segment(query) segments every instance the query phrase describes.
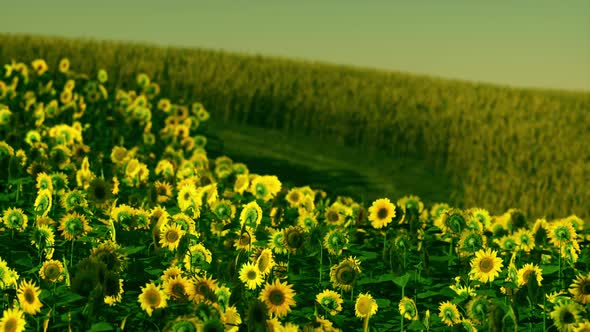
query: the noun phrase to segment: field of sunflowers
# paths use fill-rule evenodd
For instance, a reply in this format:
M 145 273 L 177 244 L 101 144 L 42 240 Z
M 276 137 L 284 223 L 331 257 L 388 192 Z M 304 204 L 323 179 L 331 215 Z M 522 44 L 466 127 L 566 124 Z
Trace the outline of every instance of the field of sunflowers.
M 497 216 L 480 207 L 460 209 L 443 202 L 427 206 L 416 196 L 380 198 L 366 205 L 347 197 L 336 197 L 313 186 L 287 187 L 273 174 L 252 174 L 246 165 L 227 156 L 208 158 L 208 110 L 198 101 L 176 100 L 161 93 L 160 86 L 145 73 L 137 72 L 135 81 L 116 84 L 109 79 L 108 67 L 89 73 L 77 72 L 65 57 L 51 67 L 41 58 L 28 63 L 13 61 L 0 68 L 0 315 L 0 332 L 39 331 L 485 331 L 590 331 L 590 226 L 573 213 L 553 220 L 529 219 L 521 209 L 511 209 Z

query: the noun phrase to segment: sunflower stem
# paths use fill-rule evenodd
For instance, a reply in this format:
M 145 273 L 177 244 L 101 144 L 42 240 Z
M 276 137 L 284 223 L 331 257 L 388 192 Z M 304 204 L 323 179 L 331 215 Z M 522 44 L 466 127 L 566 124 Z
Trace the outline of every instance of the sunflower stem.
M 319 273 L 319 282 L 321 285 L 322 279 L 322 274 L 323 256 L 323 250 L 321 241 L 319 241 L 320 243 L 320 256 Z
M 70 263 L 70 267 L 72 267 L 73 262 L 73 258 L 74 246 L 75 241 L 73 238 L 71 245 Z
M 369 330 L 368 322 L 369 322 L 370 315 L 366 315 L 368 316 L 365 316 L 363 327 L 363 332 L 368 332 Z

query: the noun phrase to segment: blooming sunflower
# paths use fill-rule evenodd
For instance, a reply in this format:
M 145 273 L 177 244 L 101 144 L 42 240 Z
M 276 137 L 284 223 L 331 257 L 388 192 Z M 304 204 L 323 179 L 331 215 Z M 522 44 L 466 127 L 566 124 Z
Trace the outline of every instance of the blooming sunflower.
M 496 257 L 496 252 L 489 249 L 484 250 L 480 250 L 476 253 L 476 257 L 471 260 L 471 270 L 470 274 L 472 280 L 479 280 L 480 282 L 484 282 L 493 281 L 499 274 L 501 270 L 503 261 L 502 258 Z
M 240 224 L 243 228 L 244 224 L 248 227 L 255 228 L 259 225 L 262 219 L 262 210 L 256 201 L 252 201 L 244 206 L 240 214 Z
M 40 311 L 43 304 L 40 302 L 39 297 L 41 291 L 39 287 L 37 287 L 33 281 L 29 281 L 23 280 L 19 285 L 17 292 L 17 296 L 19 301 L 20 307 L 25 312 L 31 315 L 34 315 Z
M 272 230 L 270 235 L 269 246 L 273 251 L 274 253 L 279 254 L 287 253 L 288 249 L 285 247 L 283 239 L 284 237 L 284 232 L 279 229 L 275 229 L 277 230 Z
M 68 58 L 62 58 L 59 63 L 58 68 L 61 73 L 67 73 L 70 67 L 70 62 Z
M 236 177 L 236 182 L 235 180 L 233 191 L 239 194 L 243 194 L 243 192 L 247 190 L 250 184 L 249 182 L 249 178 L 248 174 L 238 174 Z
M 164 291 L 158 286 L 157 286 L 152 282 L 141 288 L 141 293 L 138 297 L 138 301 L 140 304 L 142 309 L 150 316 L 152 315 L 154 309 L 163 308 L 167 307 L 167 301 L 168 297 Z
M 378 306 L 376 302 L 370 294 L 366 293 L 364 294 L 362 293 L 358 295 L 355 304 L 355 315 L 360 318 L 364 318 L 369 317 L 375 314 L 378 310 Z
M 187 271 L 197 272 L 201 270 L 206 264 L 210 264 L 212 261 L 212 255 L 210 251 L 201 244 L 199 242 L 198 244 L 192 245 L 187 252 L 183 260 L 184 266 Z
M 60 261 L 56 260 L 49 260 L 44 262 L 39 272 L 40 277 L 44 280 L 46 280 L 52 283 L 62 281 L 64 278 L 64 269 L 63 265 Z
M 182 271 L 179 267 L 175 266 L 171 266 L 164 271 L 161 277 L 161 278 L 163 282 L 167 282 L 169 280 L 178 276 L 181 276 Z
M 186 233 L 179 225 L 173 224 L 163 223 L 160 229 L 160 238 L 159 242 L 163 247 L 167 248 L 172 251 L 177 249 L 181 239 Z
M 81 215 L 77 213 L 70 213 L 65 215 L 64 215 L 60 221 L 60 224 L 58 228 L 62 233 L 62 236 L 67 240 L 73 240 L 77 238 L 81 237 L 85 235 L 92 229 L 89 225 L 84 215 Z
M 327 289 L 320 293 L 316 295 L 316 301 L 331 315 L 335 315 L 339 313 L 342 309 L 343 300 L 339 293 Z
M 369 214 L 368 218 L 374 228 L 378 229 L 382 228 L 391 222 L 395 216 L 395 206 L 390 200 L 386 198 L 381 198 L 383 199 L 378 199 L 372 203 L 371 207 L 369 207 Z
M 360 262 L 356 258 L 352 257 L 348 257 L 342 261 L 338 264 L 331 267 L 330 272 L 330 278 L 332 283 L 334 287 L 347 291 L 351 290 L 355 282 L 358 278 L 361 272 L 360 267 Z
M 253 241 L 254 242 L 256 242 L 256 238 L 254 234 L 254 230 L 248 227 L 247 226 L 245 230 L 241 232 L 240 233 L 239 238 L 234 241 L 234 246 L 238 249 L 243 249 L 248 251 L 251 250 Z
M 413 300 L 407 297 L 403 297 L 398 306 L 400 314 L 404 317 L 409 320 L 417 320 L 419 319 L 417 307 L 414 301 L 414 300 Z
M 289 204 L 292 208 L 298 207 L 300 203 L 304 196 L 300 189 L 298 188 L 294 188 L 290 189 L 285 198 Z
M 301 249 L 304 243 L 305 239 L 305 233 L 301 227 L 295 226 L 289 226 L 288 228 L 284 229 L 284 233 L 283 240 L 285 248 L 292 253 L 296 253 L 300 249 Z
M 250 191 L 257 199 L 261 199 L 262 201 L 267 202 L 271 199 L 275 197 L 277 193 L 281 190 L 282 185 L 278 178 L 275 176 L 264 175 L 266 176 L 258 176 L 253 179 L 250 184 Z
M 197 276 L 192 279 L 192 288 L 190 292 L 190 299 L 195 303 L 201 302 L 206 300 L 209 301 L 213 301 L 217 298 L 216 291 L 218 287 L 216 280 L 211 277 L 203 277 Z
M 308 231 L 317 226 L 317 223 L 316 214 L 303 209 L 299 209 L 299 215 L 297 219 L 297 225 Z
M 581 318 L 580 311 L 584 310 L 579 307 L 579 305 L 574 302 L 568 301 L 564 301 L 564 302 L 557 304 L 554 309 L 550 314 L 555 326 L 560 332 L 568 332 L 573 331 L 573 329 L 576 324 L 581 322 Z
M 249 289 L 254 290 L 264 282 L 263 275 L 255 264 L 247 262 L 243 264 L 239 272 L 239 278 Z
M 540 288 L 542 279 L 543 281 L 542 273 L 542 269 L 539 268 L 539 266 L 530 263 L 526 264 L 520 269 L 518 271 L 517 283 L 518 287 L 522 287 L 528 284 L 530 277 L 534 275 L 537 283 Z
M 573 295 L 573 299 L 578 302 L 582 304 L 590 304 L 590 273 L 585 276 L 581 274 L 577 276 L 573 283 L 570 285 L 569 292 Z
M 337 202 L 333 203 L 327 210 L 326 208 L 324 215 L 326 223 L 330 225 L 336 226 L 341 225 L 344 223 L 346 217 L 343 211 L 342 207 L 343 205 Z
M 513 234 L 513 237 L 519 249 L 520 249 L 528 253 L 529 252 L 535 247 L 535 239 L 532 231 L 528 229 L 522 228 Z
M 2 220 L 8 229 L 13 229 L 18 231 L 22 231 L 26 229 L 28 222 L 28 218 L 20 208 L 9 208 L 4 211 L 3 219 Z
M 17 308 L 8 309 L 3 311 L 3 315 L 0 321 L 0 331 L 7 332 L 21 332 L 25 331 L 26 323 L 24 316 L 24 312 Z
M 449 301 L 439 304 L 439 316 L 444 323 L 449 326 L 452 326 L 461 322 L 461 318 L 456 305 Z
M 225 331 L 228 332 L 236 332 L 239 330 L 239 326 L 242 322 L 240 315 L 235 306 L 228 306 L 223 313 L 222 318 L 223 322 L 225 325 Z
M 573 241 L 577 239 L 577 234 L 571 223 L 567 220 L 563 219 L 552 223 L 549 230 L 548 235 L 550 241 L 555 247 L 559 248 L 568 242 Z
M 168 279 L 163 283 L 163 289 L 170 299 L 178 301 L 185 301 L 189 299 L 192 295 L 191 290 L 192 292 L 192 286 L 189 280 L 182 276 L 176 276 L 176 277 Z
M 343 249 L 346 249 L 346 245 L 348 244 L 348 238 L 347 234 L 338 229 L 333 229 L 328 232 L 324 238 L 323 246 L 327 249 L 330 254 L 337 256 L 341 254 Z
M 268 310 L 279 317 L 287 315 L 291 310 L 291 306 L 297 305 L 293 298 L 296 295 L 291 286 L 286 283 L 282 283 L 276 278 L 273 284 L 267 283 L 260 294 L 259 299 L 266 304 Z
M 37 59 L 33 61 L 32 62 L 32 67 L 36 72 L 39 76 L 43 75 L 48 69 L 47 63 L 42 59 Z
M 265 248 L 260 253 L 256 259 L 255 263 L 258 269 L 262 275 L 267 275 L 271 273 L 273 266 L 274 268 L 275 263 L 271 249 Z

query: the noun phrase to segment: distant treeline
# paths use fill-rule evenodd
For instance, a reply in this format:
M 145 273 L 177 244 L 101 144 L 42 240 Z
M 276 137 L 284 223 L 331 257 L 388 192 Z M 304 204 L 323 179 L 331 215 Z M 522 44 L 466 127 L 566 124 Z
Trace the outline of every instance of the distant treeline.
M 179 100 L 200 100 L 212 114 L 212 120 L 255 125 L 316 136 L 326 142 L 360 147 L 369 151 L 422 159 L 432 166 L 443 170 L 461 190 L 450 201 L 464 207 L 479 206 L 498 214 L 511 207 L 521 207 L 533 217 L 560 217 L 572 213 L 588 218 L 590 213 L 590 93 L 547 90 L 519 89 L 334 65 L 196 49 L 169 48 L 143 44 L 0 34 L 0 60 L 3 65 L 13 59 L 30 61 L 36 58 L 45 58 L 50 66 L 56 66 L 62 57 L 70 58 L 73 69 L 80 72 L 96 72 L 102 68 L 108 68 L 110 80 L 124 87 L 134 80 L 135 73 L 143 71 L 159 83 L 164 94 Z

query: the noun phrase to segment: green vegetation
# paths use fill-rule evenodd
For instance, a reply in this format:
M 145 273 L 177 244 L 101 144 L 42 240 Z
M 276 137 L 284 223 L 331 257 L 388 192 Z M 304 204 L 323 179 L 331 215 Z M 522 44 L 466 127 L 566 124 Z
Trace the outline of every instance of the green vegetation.
M 180 100 L 199 99 L 211 112 L 215 121 L 247 124 L 317 137 L 324 142 L 341 143 L 398 158 L 416 158 L 443 172 L 451 179 L 454 190 L 449 202 L 460 207 L 485 206 L 497 214 L 516 205 L 532 216 L 560 217 L 570 212 L 589 217 L 587 205 L 590 200 L 590 149 L 587 144 L 590 140 L 590 94 L 569 92 L 520 89 L 442 80 L 433 78 L 381 72 L 347 67 L 201 50 L 156 47 L 148 45 L 12 35 L 0 35 L 0 61 L 6 62 L 14 58 L 30 61 L 38 57 L 44 57 L 54 67 L 62 56 L 66 56 L 83 72 L 94 72 L 103 67 L 109 68 L 113 82 L 127 88 L 137 72 L 144 72 L 159 82 L 163 94 Z

